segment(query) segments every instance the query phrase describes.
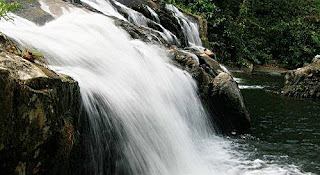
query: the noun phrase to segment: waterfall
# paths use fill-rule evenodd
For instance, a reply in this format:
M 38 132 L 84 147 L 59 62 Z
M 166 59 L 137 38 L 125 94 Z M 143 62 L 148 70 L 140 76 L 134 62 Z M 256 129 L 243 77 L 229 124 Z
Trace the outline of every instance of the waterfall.
M 85 107 L 89 114 L 91 124 L 98 142 L 97 148 L 103 148 L 104 130 L 109 128 L 117 132 L 117 137 L 128 168 L 134 174 L 156 175 L 160 174 L 173 175 L 198 174 L 208 174 L 205 164 L 199 156 L 196 147 L 193 143 L 199 140 L 201 135 L 206 134 L 206 116 L 196 92 L 196 85 L 189 74 L 169 64 L 168 59 L 156 46 L 150 46 L 138 40 L 130 40 L 128 34 L 114 25 L 112 20 L 104 16 L 80 11 L 76 11 L 65 15 L 52 22 L 48 23 L 43 27 L 39 27 L 30 22 L 15 16 L 15 25 L 9 22 L 1 25 L 1 30 L 23 46 L 31 46 L 48 56 L 49 65 L 57 71 L 70 75 L 79 82 L 82 97 Z M 96 160 L 104 160 L 104 157 L 97 157 Z M 102 150 L 98 156 L 103 156 Z M 98 165 L 98 169 L 103 165 Z
M 113 1 L 113 2 L 120 10 L 121 11 L 127 15 L 128 16 L 127 19 L 131 22 L 141 25 L 146 26 L 148 26 L 148 21 L 146 17 L 140 13 L 134 10 L 129 8 L 122 4 L 116 1 Z
M 152 17 L 155 22 L 160 23 L 160 20 L 158 15 L 153 9 L 148 6 L 146 6 L 147 9 L 150 13 Z
M 171 4 L 166 4 L 166 8 L 171 11 L 172 11 L 175 16 L 180 23 L 181 26 L 183 30 L 184 35 L 190 46 L 201 46 L 202 44 L 198 28 L 199 28 L 198 24 L 189 20 L 187 16 L 181 12 L 175 6 Z
M 89 0 L 81 0 L 81 2 L 85 3 L 101 12 L 109 16 L 113 16 L 119 18 L 117 19 L 127 20 L 122 15 L 118 13 L 117 9 L 113 6 L 109 0 L 93 0 L 95 1 Z
M 112 19 L 103 15 L 72 9 L 56 19 L 40 27 L 33 23 L 17 16 L 13 15 L 14 21 L 0 21 L 0 30 L 16 42 L 22 47 L 32 47 L 45 55 L 49 65 L 55 71 L 69 75 L 79 82 L 83 103 L 89 117 L 93 140 L 89 150 L 93 157 L 91 165 L 95 175 L 107 174 L 104 168 L 108 162 L 106 153 L 113 152 L 111 143 L 116 145 L 116 151 L 121 157 L 116 163 L 113 174 L 120 174 L 147 175 L 209 175 L 216 174 L 220 175 L 253 174 L 288 174 L 298 172 L 295 167 L 291 169 L 259 161 L 253 161 L 245 160 L 243 155 L 233 149 L 231 142 L 215 135 L 209 126 L 206 113 L 198 97 L 196 84 L 189 74 L 171 65 L 165 51 L 157 46 L 148 44 L 138 40 L 132 40 L 126 32 L 115 25 Z M 114 134 L 115 139 L 110 141 L 110 135 Z
M 220 64 L 219 65 L 224 72 L 230 74 L 228 75 L 232 75 L 232 74 L 224 65 Z

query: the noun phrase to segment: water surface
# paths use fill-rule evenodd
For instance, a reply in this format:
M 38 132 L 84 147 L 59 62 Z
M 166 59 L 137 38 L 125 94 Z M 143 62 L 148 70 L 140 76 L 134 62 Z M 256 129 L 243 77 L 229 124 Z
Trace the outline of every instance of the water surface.
M 245 152 L 256 152 L 250 156 L 254 159 L 260 159 L 274 162 L 283 165 L 288 164 L 292 164 L 296 165 L 304 171 L 320 174 L 320 100 L 302 99 L 298 99 L 286 97 L 279 95 L 283 86 L 283 76 L 274 76 L 263 74 L 250 75 L 238 73 L 234 75 L 241 89 L 246 104 L 251 115 L 252 131 L 249 137 L 244 140 L 239 141 L 241 146 Z

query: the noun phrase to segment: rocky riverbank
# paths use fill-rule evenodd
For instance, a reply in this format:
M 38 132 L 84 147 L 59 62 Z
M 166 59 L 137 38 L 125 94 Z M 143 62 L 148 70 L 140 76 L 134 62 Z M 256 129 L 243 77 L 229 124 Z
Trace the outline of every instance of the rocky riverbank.
M 318 56 L 313 59 L 312 63 L 304 67 L 293 70 L 288 72 L 285 77 L 285 85 L 283 90 L 283 94 L 287 96 L 303 98 L 320 98 L 320 57 Z

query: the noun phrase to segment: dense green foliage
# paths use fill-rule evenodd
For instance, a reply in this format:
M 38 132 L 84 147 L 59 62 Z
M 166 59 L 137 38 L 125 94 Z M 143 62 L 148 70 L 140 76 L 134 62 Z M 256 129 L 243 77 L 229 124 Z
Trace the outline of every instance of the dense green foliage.
M 185 10 L 203 16 L 208 22 L 208 36 L 210 45 L 217 54 L 221 61 L 242 66 L 250 62 L 256 64 L 277 64 L 289 68 L 293 68 L 301 66 L 305 63 L 310 61 L 315 55 L 320 53 L 320 0 L 232 0 L 228 1 L 214 0 L 168 0 Z
M 21 4 L 17 2 L 12 2 L 1 0 L 0 1 L 0 19 L 2 18 L 6 20 L 10 19 L 10 17 L 6 14 L 9 12 L 15 11 L 16 10 L 21 7 Z

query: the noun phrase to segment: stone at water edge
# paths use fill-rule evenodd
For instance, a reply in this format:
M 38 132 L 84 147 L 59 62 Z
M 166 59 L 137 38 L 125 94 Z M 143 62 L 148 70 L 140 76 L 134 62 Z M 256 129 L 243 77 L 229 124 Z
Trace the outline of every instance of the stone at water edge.
M 250 128 L 250 116 L 248 112 L 244 103 L 244 100 L 237 83 L 233 80 L 232 76 L 224 72 L 219 65 L 217 61 L 204 54 L 196 52 L 195 53 L 199 59 L 199 64 L 194 64 L 194 58 L 190 57 L 190 55 L 186 54 L 187 51 L 182 52 L 177 48 L 172 47 L 170 52 L 173 56 L 177 66 L 189 72 L 193 77 L 197 83 L 199 91 L 199 95 L 202 102 L 210 114 L 214 125 L 216 126 L 218 132 L 225 134 L 240 134 L 248 132 Z
M 285 77 L 285 85 L 283 90 L 283 94 L 287 96 L 302 98 L 320 98 L 320 60 L 317 55 L 313 60 L 312 63 L 304 67 L 293 70 L 288 72 Z
M 226 133 L 228 134 L 233 133 L 240 134 L 248 131 L 250 127 L 250 119 L 249 114 L 245 106 L 243 98 L 237 83 L 233 79 L 230 75 L 224 72 L 222 72 L 214 78 L 213 85 L 212 90 L 211 88 L 208 104 L 212 109 L 211 111 L 212 115 L 215 119 L 216 123 L 221 130 L 222 133 Z

